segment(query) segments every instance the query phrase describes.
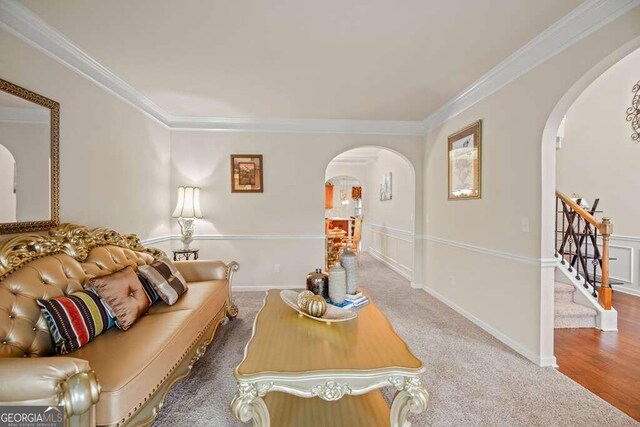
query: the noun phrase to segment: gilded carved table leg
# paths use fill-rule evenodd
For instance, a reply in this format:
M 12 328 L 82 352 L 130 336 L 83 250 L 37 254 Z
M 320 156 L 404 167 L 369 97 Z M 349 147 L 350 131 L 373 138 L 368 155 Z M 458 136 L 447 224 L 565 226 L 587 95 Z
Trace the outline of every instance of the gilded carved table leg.
M 238 312 L 238 307 L 233 302 L 229 302 L 226 308 L 226 314 L 228 319 L 231 320 L 235 319 L 237 317 L 239 310 Z
M 243 422 L 252 421 L 253 427 L 270 427 L 270 419 L 267 406 L 262 398 L 268 391 L 272 385 L 271 383 L 263 383 L 253 384 L 242 383 L 238 385 L 238 390 L 231 403 L 231 408 L 232 412 L 236 418 Z
M 411 423 L 406 419 L 409 412 L 416 414 L 423 412 L 427 408 L 429 400 L 429 396 L 420 377 L 411 376 L 407 377 L 394 376 L 389 378 L 390 383 L 398 389 L 391 406 L 390 423 L 391 427 L 410 427 Z

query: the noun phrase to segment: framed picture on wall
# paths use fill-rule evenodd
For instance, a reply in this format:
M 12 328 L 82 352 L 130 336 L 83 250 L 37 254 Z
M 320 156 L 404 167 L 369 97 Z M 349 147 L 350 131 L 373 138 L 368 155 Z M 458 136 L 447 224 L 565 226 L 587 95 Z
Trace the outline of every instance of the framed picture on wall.
M 392 172 L 388 172 L 382 176 L 380 187 L 380 201 L 387 201 L 392 199 Z
M 231 189 L 232 193 L 262 193 L 264 189 L 263 182 L 263 155 L 245 154 L 231 154 Z
M 481 153 L 482 121 L 480 120 L 453 134 L 448 137 L 448 200 L 479 199 L 481 194 Z

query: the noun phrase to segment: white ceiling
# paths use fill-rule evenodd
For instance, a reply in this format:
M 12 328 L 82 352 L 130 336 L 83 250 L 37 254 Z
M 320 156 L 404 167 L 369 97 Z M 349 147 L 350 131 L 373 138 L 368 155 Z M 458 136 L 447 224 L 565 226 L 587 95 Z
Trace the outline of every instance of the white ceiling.
M 168 1 L 146 0 L 58 0 L 54 1 L 24 0 L 24 4 L 94 58 L 171 114 L 181 116 L 314 118 L 388 120 L 421 120 L 482 76 L 497 64 L 580 4 L 581 0 L 407 0 L 400 2 L 365 0 L 306 2 L 293 0 L 263 1 L 176 0 Z

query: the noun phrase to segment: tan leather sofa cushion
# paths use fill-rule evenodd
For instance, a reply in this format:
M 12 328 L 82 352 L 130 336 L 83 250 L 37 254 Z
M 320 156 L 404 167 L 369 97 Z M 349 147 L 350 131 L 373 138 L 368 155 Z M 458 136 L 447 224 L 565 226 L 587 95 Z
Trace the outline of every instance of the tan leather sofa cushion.
M 86 274 L 91 277 L 98 277 L 110 274 L 121 270 L 128 266 L 132 266 L 135 270 L 140 265 L 145 265 L 153 262 L 154 257 L 148 253 L 132 251 L 132 250 L 115 246 L 103 246 L 92 249 L 87 258 L 81 265 Z
M 0 357 L 45 356 L 53 353 L 52 341 L 47 324 L 37 304 L 35 299 L 48 299 L 63 296 L 82 289 L 86 277 L 79 263 L 69 256 L 64 254 L 59 254 L 35 260 L 24 266 L 4 279 L 0 283 Z
M 89 345 L 69 355 L 87 360 L 96 373 L 98 380 L 102 387 L 102 392 L 97 407 L 97 423 L 102 426 L 116 423 L 125 418 L 161 384 L 174 366 L 181 360 L 216 312 L 223 308 L 227 297 L 227 283 L 223 281 L 189 283 L 189 291 L 172 307 L 161 302 L 154 305 L 148 314 L 139 319 L 128 331 L 124 332 L 114 328 L 99 336 Z

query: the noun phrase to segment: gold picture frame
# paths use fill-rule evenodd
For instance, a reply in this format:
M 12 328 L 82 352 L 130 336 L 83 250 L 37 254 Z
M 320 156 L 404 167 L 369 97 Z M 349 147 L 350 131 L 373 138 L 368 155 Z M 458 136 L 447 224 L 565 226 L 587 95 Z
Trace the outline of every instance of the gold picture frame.
M 59 213 L 59 171 L 60 167 L 59 152 L 60 103 L 3 79 L 0 79 L 0 91 L 4 92 L 46 108 L 50 110 L 50 147 L 49 145 L 50 156 L 49 207 L 50 211 L 49 218 L 45 218 L 38 220 L 7 222 L 0 223 L 0 234 L 8 234 L 21 233 L 46 230 L 56 227 L 60 224 Z
M 479 120 L 456 132 L 448 137 L 448 200 L 456 200 L 481 199 L 481 156 L 482 134 L 482 120 Z
M 263 168 L 263 156 L 258 154 L 231 154 L 231 189 L 232 193 L 261 193 L 264 191 Z

